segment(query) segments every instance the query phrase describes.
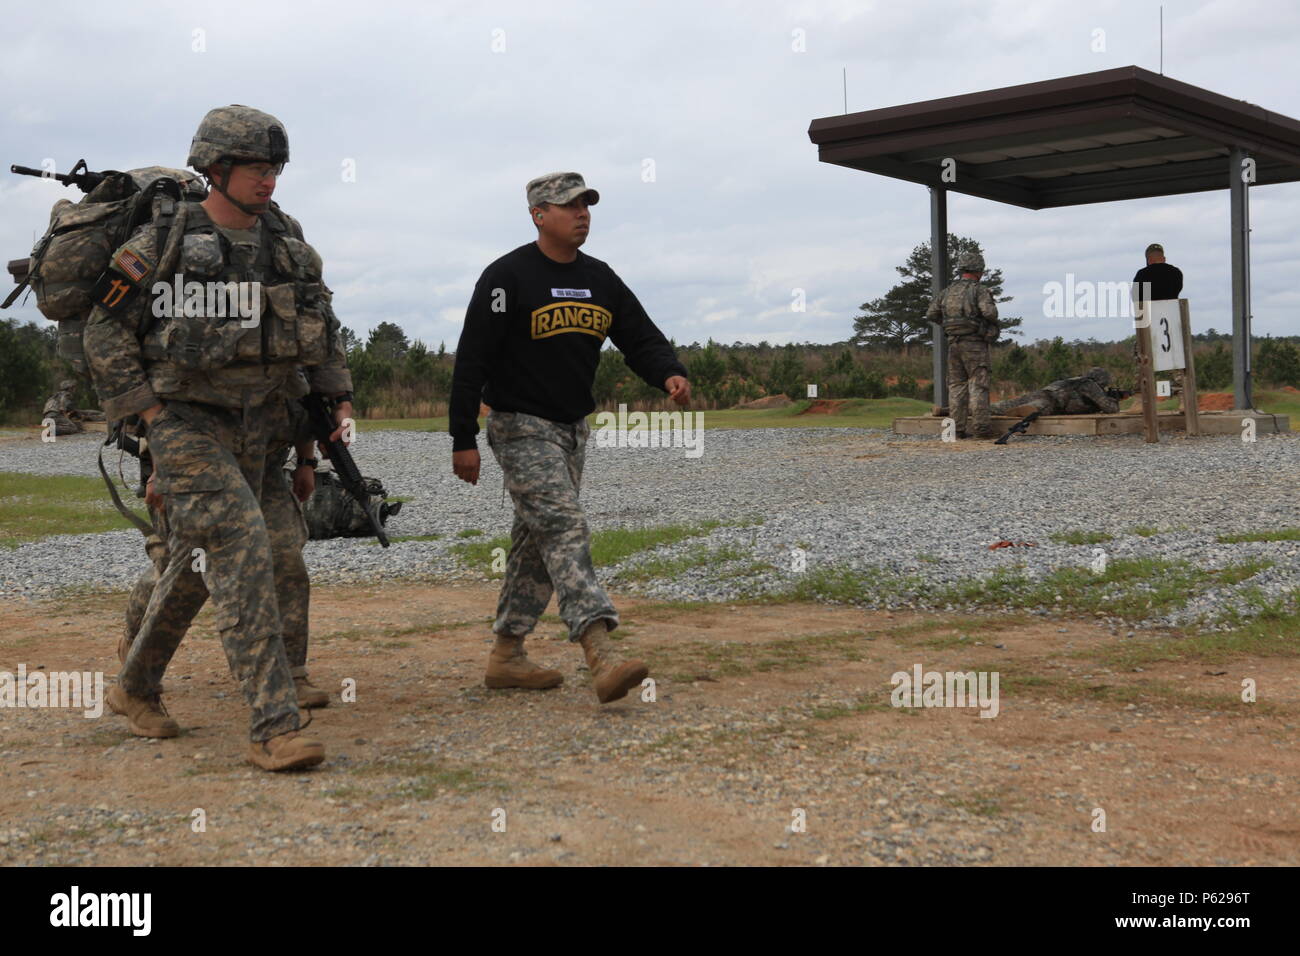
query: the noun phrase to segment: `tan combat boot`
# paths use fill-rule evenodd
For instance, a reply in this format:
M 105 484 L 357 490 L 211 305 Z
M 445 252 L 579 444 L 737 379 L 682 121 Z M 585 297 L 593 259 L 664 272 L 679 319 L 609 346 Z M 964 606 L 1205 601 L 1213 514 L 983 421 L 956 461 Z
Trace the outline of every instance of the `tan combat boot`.
M 580 638 L 598 700 L 604 703 L 622 698 L 634 687 L 638 686 L 648 675 L 648 667 L 641 660 L 619 661 L 609 646 L 608 629 L 603 618 L 588 625 Z
M 543 668 L 529 660 L 523 648 L 524 638 L 498 635 L 494 647 L 490 653 L 484 682 L 487 687 L 493 689 L 515 688 L 532 689 L 549 689 L 561 685 L 564 676 L 557 670 Z
M 131 732 L 138 736 L 156 738 L 171 738 L 179 735 L 180 729 L 176 721 L 169 717 L 161 702 L 161 695 L 157 694 L 146 697 L 136 697 L 129 694 L 120 685 L 112 685 L 106 695 L 106 701 L 111 711 L 119 715 L 127 716 Z
M 299 731 L 293 731 L 272 738 L 266 741 L 250 743 L 249 756 L 250 761 L 266 771 L 281 771 L 307 768 L 321 763 L 325 756 L 324 744 L 312 738 L 302 736 Z
M 318 688 L 310 682 L 305 672 L 301 674 L 295 674 L 293 678 L 297 697 L 297 704 L 300 709 L 322 708 L 328 706 L 330 699 L 328 693 Z

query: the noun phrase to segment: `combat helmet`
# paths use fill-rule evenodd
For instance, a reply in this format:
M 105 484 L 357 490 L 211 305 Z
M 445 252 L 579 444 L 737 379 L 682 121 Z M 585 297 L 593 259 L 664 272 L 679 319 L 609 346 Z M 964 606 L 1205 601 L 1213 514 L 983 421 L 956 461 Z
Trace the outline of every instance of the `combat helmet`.
M 214 164 L 225 164 L 227 171 L 232 163 L 249 162 L 264 162 L 280 168 L 289 160 L 289 146 L 283 124 L 273 116 L 253 108 L 237 104 L 210 110 L 201 122 L 191 144 L 187 164 L 205 175 Z M 249 214 L 261 213 L 265 207 L 246 205 L 231 198 L 223 185 L 208 177 L 213 187 L 236 207 Z
M 1105 368 L 1093 366 L 1087 373 L 1085 377 L 1091 378 L 1104 388 L 1110 384 L 1111 378 L 1109 371 Z
M 966 252 L 961 255 L 958 260 L 958 267 L 961 272 L 981 272 L 985 271 L 985 263 L 982 255 L 977 252 Z
M 201 122 L 192 141 L 187 164 L 200 172 L 204 172 L 212 165 L 223 161 L 240 162 L 265 162 L 277 165 L 288 163 L 289 147 L 283 124 L 273 116 L 250 107 L 234 104 L 209 111 Z
M 73 379 L 67 379 L 60 382 L 59 387 L 59 391 L 71 390 L 75 390 L 78 385 L 77 381 Z

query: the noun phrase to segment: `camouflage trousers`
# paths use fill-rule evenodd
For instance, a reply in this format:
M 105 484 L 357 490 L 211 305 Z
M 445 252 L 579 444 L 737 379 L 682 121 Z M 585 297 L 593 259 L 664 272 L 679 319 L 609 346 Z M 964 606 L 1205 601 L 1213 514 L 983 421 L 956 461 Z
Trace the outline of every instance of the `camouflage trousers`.
M 294 684 L 282 637 L 282 627 L 275 587 L 275 567 L 268 528 L 260 502 L 270 442 L 267 436 L 288 430 L 276 417 L 286 415 L 282 402 L 241 411 L 181 402 L 168 402 L 149 427 L 149 439 L 168 526 L 168 556 L 119 677 L 119 684 L 131 695 L 144 696 L 155 692 L 183 634 L 157 617 L 170 614 L 169 604 L 182 594 L 179 605 L 192 607 L 191 620 L 202 600 L 194 605 L 193 567 L 213 600 L 217 628 L 233 675 L 252 711 L 249 737 L 258 742 L 300 728 Z
M 267 456 L 259 503 L 269 536 L 274 568 L 275 588 L 286 654 L 294 677 L 307 676 L 310 582 L 302 552 L 308 536 L 301 508 L 292 493 L 290 482 L 282 466 L 291 445 L 280 444 Z M 157 606 L 149 619 L 149 629 L 158 632 L 149 638 L 159 647 L 177 647 L 210 594 L 201 574 L 193 570 L 192 560 L 187 568 L 168 578 L 170 590 L 159 596 Z M 166 511 L 155 511 L 152 516 L 156 531 L 145 542 L 151 564 L 134 585 L 127 604 L 124 642 L 129 648 L 142 629 L 150 600 L 169 562 Z
M 951 339 L 948 343 L 948 368 L 949 408 L 958 432 L 987 432 L 990 428 L 989 390 L 990 386 L 990 352 L 988 343 L 977 339 Z M 968 414 L 971 421 L 968 431 Z
M 1057 414 L 1057 403 L 1050 393 L 1041 389 L 990 405 L 991 414 L 1004 416 L 1014 414 L 1017 409 L 1026 408 L 1021 416 L 1029 414 L 1029 409 L 1034 409 L 1045 415 Z
M 590 623 L 603 618 L 611 631 L 619 620 L 606 592 L 598 582 L 591 559 L 589 527 L 579 502 L 580 485 L 590 427 L 585 419 L 566 425 L 522 413 L 493 411 L 487 417 L 487 440 L 503 472 L 504 485 L 512 497 L 515 515 L 494 632 L 506 636 L 524 636 L 531 632 L 555 593 L 561 617 L 568 626 L 570 640 L 577 641 Z

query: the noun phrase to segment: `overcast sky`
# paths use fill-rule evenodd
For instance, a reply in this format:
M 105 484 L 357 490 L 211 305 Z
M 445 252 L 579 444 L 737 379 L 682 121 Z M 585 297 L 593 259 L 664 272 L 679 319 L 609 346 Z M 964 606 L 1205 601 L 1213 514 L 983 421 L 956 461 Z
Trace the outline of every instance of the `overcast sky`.
M 385 319 L 399 323 L 412 337 L 454 348 L 472 286 L 487 263 L 535 236 L 527 216 L 523 184 L 541 172 L 574 169 L 602 193 L 585 251 L 612 264 L 662 329 L 678 341 L 843 341 L 860 303 L 883 294 L 898 279 L 894 269 L 929 232 L 926 188 L 818 162 L 806 132 L 811 119 L 844 111 L 841 69 L 847 67 L 850 112 L 1130 65 L 1159 69 L 1158 2 L 717 2 L 713 0 L 585 3 L 182 2 L 48 3 L 7 5 L 0 105 L 0 260 L 25 256 L 56 198 L 78 191 L 7 174 L 7 163 L 37 166 L 49 156 L 63 173 L 83 155 L 93 169 L 184 164 L 194 128 L 210 107 L 241 102 L 277 115 L 288 129 L 292 158 L 275 195 L 322 254 L 339 318 L 361 334 Z M 1149 241 L 1160 241 L 1185 275 L 1194 329 L 1230 329 L 1229 214 L 1225 191 L 1034 212 L 955 194 L 949 199 L 949 231 L 977 239 L 1005 278 L 1004 315 L 1024 315 L 1025 338 L 1123 337 L 1123 322 L 1044 318 L 1045 282 L 1130 280 Z M 1164 4 L 1164 68 L 1168 76 L 1291 116 L 1300 116 L 1300 4 L 1233 0 Z M 1253 307 L 1256 334 L 1295 334 L 1300 303 L 1300 183 L 1252 189 Z M 0 315 L 42 320 L 31 301 Z M 790 308 L 795 288 L 806 290 L 806 312 Z M 1105 30 L 1105 52 L 1092 51 L 1096 29 Z

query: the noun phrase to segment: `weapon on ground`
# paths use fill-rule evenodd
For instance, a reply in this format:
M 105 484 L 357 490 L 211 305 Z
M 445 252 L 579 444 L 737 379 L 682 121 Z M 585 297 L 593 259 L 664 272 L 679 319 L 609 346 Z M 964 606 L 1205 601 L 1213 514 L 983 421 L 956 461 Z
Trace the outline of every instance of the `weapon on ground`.
M 84 157 L 65 175 L 18 165 L 11 165 L 10 169 L 12 173 L 16 174 L 56 180 L 66 186 L 75 185 L 85 193 L 89 193 L 114 171 L 92 172 L 88 168 Z
M 343 440 L 332 441 L 330 436 L 337 430 L 333 414 L 333 403 L 320 393 L 313 392 L 303 397 L 301 402 L 308 412 L 310 428 L 320 450 L 331 462 L 341 484 L 360 505 L 381 545 L 387 548 L 390 543 L 382 525 L 378 502 L 367 491 L 363 478 Z
M 1030 424 L 1034 422 L 1042 413 L 1041 411 L 1035 411 L 1011 427 L 1007 432 L 994 442 L 995 444 L 1004 445 L 1013 434 L 1025 432 Z
M 1112 399 L 1116 401 L 1121 401 L 1127 399 L 1136 393 L 1132 390 L 1116 388 L 1106 388 L 1106 394 Z

